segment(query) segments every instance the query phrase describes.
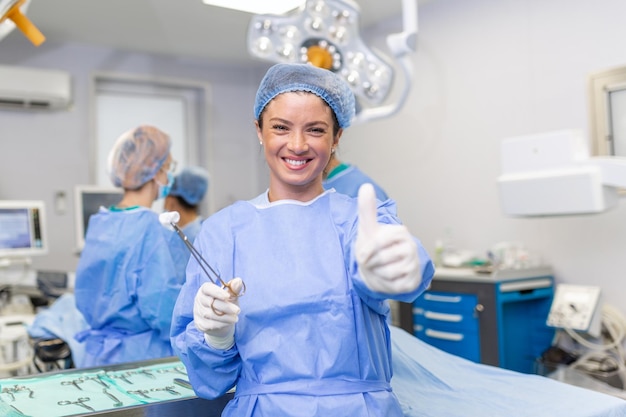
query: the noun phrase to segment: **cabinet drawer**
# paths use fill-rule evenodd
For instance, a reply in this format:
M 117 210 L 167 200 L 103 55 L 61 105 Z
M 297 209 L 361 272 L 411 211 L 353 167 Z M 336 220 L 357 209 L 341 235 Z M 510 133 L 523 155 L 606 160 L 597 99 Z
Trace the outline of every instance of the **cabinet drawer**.
M 477 296 L 470 294 L 464 294 L 426 291 L 418 297 L 414 304 L 415 307 L 420 307 L 426 310 L 453 313 L 467 314 L 468 313 L 473 314 L 477 301 Z
M 436 329 L 416 323 L 414 326 L 414 335 L 425 342 L 431 345 L 447 352 L 476 362 L 480 362 L 480 353 L 479 349 L 480 345 L 478 332 L 465 332 L 449 331 L 440 329 Z
M 461 294 L 439 293 L 433 293 L 429 292 L 424 294 L 415 301 L 413 308 L 414 323 L 429 328 L 439 330 L 464 333 L 470 331 L 478 332 L 478 321 L 474 311 L 477 304 L 477 297 L 473 295 Z
M 436 312 L 425 311 L 424 314 L 418 314 L 414 315 L 414 323 L 428 328 L 450 332 L 458 332 L 462 333 L 477 332 L 479 327 L 477 319 L 474 316 L 449 314 Z

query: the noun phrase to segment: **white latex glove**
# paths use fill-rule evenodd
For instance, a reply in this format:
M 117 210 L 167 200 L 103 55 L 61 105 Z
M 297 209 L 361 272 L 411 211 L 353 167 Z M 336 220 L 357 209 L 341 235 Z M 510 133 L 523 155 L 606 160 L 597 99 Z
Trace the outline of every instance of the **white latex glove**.
M 422 279 L 417 246 L 407 228 L 402 225 L 378 224 L 377 219 L 377 206 L 374 188 L 371 184 L 364 184 L 359 188 L 358 199 L 358 209 L 359 221 L 357 238 L 355 244 L 355 254 L 361 276 L 369 289 L 376 292 L 388 294 L 398 294 L 413 291 L 418 287 Z
M 194 307 L 193 311 L 195 324 L 197 329 L 204 333 L 205 341 L 214 348 L 226 350 L 231 348 L 234 344 L 234 338 L 235 324 L 238 320 L 240 309 L 238 305 L 238 297 L 234 297 L 228 289 L 224 289 L 212 283 L 208 282 L 202 285 L 199 289 L 194 300 Z M 243 284 L 241 278 L 234 278 L 231 282 L 231 286 L 233 291 L 240 294 Z M 218 310 L 218 314 L 213 310 Z

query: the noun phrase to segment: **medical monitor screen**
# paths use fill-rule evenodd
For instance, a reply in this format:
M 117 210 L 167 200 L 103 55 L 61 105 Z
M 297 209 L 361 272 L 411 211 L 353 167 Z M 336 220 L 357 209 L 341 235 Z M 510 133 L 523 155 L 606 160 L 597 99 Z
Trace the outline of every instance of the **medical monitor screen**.
M 100 207 L 108 208 L 119 203 L 123 196 L 123 190 L 116 188 L 110 188 L 95 186 L 80 185 L 75 187 L 75 203 L 76 225 L 76 237 L 78 250 L 82 250 L 84 243 L 85 234 L 86 234 L 90 217 L 99 211 Z
M 45 222 L 44 203 L 41 201 L 15 201 L 5 200 L 0 202 L 0 258 L 10 258 L 29 257 L 35 255 L 42 255 L 47 253 L 47 249 L 45 231 Z

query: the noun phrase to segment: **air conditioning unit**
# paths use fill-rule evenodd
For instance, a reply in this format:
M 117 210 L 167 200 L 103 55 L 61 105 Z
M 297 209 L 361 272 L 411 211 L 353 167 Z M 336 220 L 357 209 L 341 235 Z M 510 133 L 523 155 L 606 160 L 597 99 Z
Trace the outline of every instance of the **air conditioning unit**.
M 0 109 L 29 109 L 56 110 L 67 109 L 72 101 L 71 75 L 66 71 L 0 65 Z

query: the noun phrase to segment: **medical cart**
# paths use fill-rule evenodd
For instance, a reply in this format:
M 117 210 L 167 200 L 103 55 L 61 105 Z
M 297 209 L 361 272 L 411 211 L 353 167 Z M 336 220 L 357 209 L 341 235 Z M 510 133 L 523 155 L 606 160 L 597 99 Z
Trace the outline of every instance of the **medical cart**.
M 445 351 L 479 363 L 487 364 L 526 373 L 533 373 L 536 358 L 551 345 L 554 332 L 546 323 L 554 291 L 554 280 L 550 267 L 492 271 L 483 273 L 472 269 L 438 268 L 430 287 L 413 304 L 413 334 L 428 343 Z

